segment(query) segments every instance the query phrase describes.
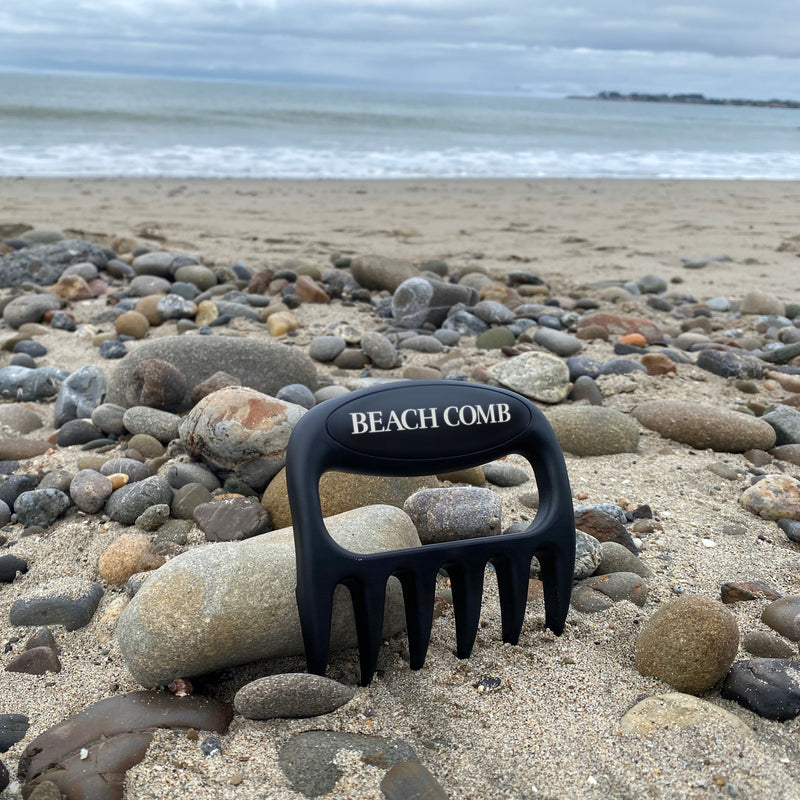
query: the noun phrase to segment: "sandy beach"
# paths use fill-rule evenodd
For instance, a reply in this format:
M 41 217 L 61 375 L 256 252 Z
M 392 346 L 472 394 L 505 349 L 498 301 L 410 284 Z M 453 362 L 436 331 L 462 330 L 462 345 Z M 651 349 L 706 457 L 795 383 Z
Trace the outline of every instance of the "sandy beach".
M 502 643 L 496 580 L 487 574 L 481 625 L 472 657 L 456 659 L 452 607 L 435 620 L 425 668 L 410 672 L 403 633 L 384 644 L 373 684 L 358 688 L 357 650 L 333 653 L 327 676 L 357 688 L 353 701 L 320 718 L 255 721 L 235 716 L 218 755 L 207 757 L 184 730 L 159 730 L 143 761 L 127 771 L 126 800 L 172 797 L 301 800 L 279 767 L 279 749 L 301 731 L 326 730 L 399 738 L 408 743 L 452 800 L 686 800 L 800 798 L 799 720 L 780 722 L 760 717 L 711 688 L 700 697 L 718 709 L 692 724 L 655 722 L 635 731 L 621 720 L 640 700 L 674 691 L 666 682 L 639 674 L 633 659 L 637 636 L 654 612 L 680 596 L 697 595 L 718 600 L 725 582 L 764 582 L 780 595 L 800 595 L 800 554 L 776 523 L 744 509 L 739 498 L 757 474 L 744 454 L 682 444 L 641 425 L 637 451 L 597 456 L 565 455 L 575 506 L 616 502 L 624 511 L 650 505 L 654 524 L 636 529 L 641 561 L 650 569 L 644 606 L 623 600 L 596 614 L 571 610 L 562 637 L 545 630 L 542 599 L 533 595 L 518 646 Z M 730 311 L 709 311 L 715 342 L 770 335 L 758 314 L 737 314 L 735 305 L 754 289 L 787 303 L 800 303 L 800 184 L 794 182 L 545 180 L 541 181 L 324 181 L 0 179 L 0 239 L 28 228 L 51 229 L 107 246 L 120 236 L 191 255 L 214 269 L 242 262 L 254 271 L 270 265 L 314 264 L 326 270 L 336 256 L 378 255 L 405 259 L 417 266 L 435 258 L 447 263 L 449 275 L 477 270 L 502 283 L 513 270 L 529 271 L 549 283 L 549 298 L 597 298 L 599 311 L 654 320 L 670 338 L 695 330 L 681 314 L 646 306 L 645 296 L 616 295 L 610 290 L 652 274 L 667 282 L 665 297 L 693 296 L 692 306 L 719 297 L 732 302 Z M 54 626 L 61 653 L 62 671 L 39 676 L 3 672 L 0 714 L 26 714 L 31 726 L 25 738 L 0 756 L 14 777 L 21 751 L 34 736 L 98 700 L 141 688 L 126 669 L 113 628 L 127 600 L 124 588 L 103 583 L 107 590 L 90 624 L 73 632 Z M 9 525 L 1 550 L 27 560 L 31 571 L 0 588 L 0 642 L 7 643 L 5 665 L 33 630 L 9 624 L 10 607 L 35 586 L 64 577 L 98 580 L 97 559 L 130 526 L 73 510 L 42 535 L 21 537 L 21 526 Z M 774 378 L 723 377 L 696 366 L 696 353 L 687 350 L 687 361 L 667 374 L 609 374 L 597 378 L 605 406 L 628 416 L 646 400 L 670 400 L 717 406 L 734 415 L 798 396 Z M 123 285 L 111 285 L 108 294 L 70 304 L 80 331 L 70 337 L 49 327 L 35 337 L 48 349 L 40 364 L 72 371 L 92 362 L 112 373 L 117 362 L 101 359 L 91 339 L 114 325 L 90 322 Z M 401 377 L 409 367 L 463 371 L 475 381 L 505 357 L 497 350 L 479 350 L 468 335 L 446 353 L 407 352 L 397 368 L 372 371 L 375 377 Z M 303 304 L 292 310 L 300 326 L 292 342 L 301 349 L 342 320 L 365 332 L 387 326 L 368 304 Z M 196 692 L 229 701 L 241 685 L 263 675 L 304 670 L 302 658 L 286 658 L 234 668 L 196 681 Z M 337 757 L 343 776 L 326 798 L 380 800 L 384 769 L 345 751 Z M 532 518 L 533 482 L 500 489 L 503 526 Z M 24 471 L 75 470 L 80 447 L 67 447 L 23 461 Z M 741 633 L 769 630 L 760 617 L 768 599 L 726 604 Z M 615 356 L 611 340 L 586 339 L 579 355 L 605 362 Z M 44 422 L 36 439 L 55 434 L 52 402 L 31 403 Z M 760 473 L 800 477 L 800 466 L 771 457 Z M 231 333 L 269 339 L 263 323 L 232 321 Z M 359 374 L 316 363 L 319 373 L 341 386 Z M 177 333 L 175 321 L 152 328 L 142 342 Z M 19 783 L 12 783 L 2 800 L 21 797 Z M 497 678 L 499 688 L 484 692 L 481 681 Z M 8 365 L 12 353 L 2 350 L 0 368 Z M 203 541 L 195 528 L 189 544 Z M 740 645 L 737 660 L 751 657 Z M 528 468 L 516 455 L 508 463 Z

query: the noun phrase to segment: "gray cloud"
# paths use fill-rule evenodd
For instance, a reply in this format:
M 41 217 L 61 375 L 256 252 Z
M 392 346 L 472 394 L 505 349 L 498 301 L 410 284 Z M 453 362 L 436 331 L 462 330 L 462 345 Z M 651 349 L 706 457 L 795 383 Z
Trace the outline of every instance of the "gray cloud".
M 562 4 L 535 0 L 228 0 L 4 0 L 0 9 L 0 67 L 51 70 L 96 70 L 184 76 L 303 81 L 507 92 L 523 87 L 538 93 L 592 92 L 604 89 L 627 91 L 695 91 L 728 96 L 794 96 L 800 58 L 800 21 L 794 0 L 715 0 L 698 5 L 660 0 L 642 3 L 619 0 L 579 0 Z

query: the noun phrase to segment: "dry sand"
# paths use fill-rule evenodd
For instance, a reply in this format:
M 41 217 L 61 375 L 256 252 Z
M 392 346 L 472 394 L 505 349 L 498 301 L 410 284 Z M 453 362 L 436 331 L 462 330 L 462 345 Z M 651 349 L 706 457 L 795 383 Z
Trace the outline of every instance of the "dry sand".
M 692 729 L 654 729 L 643 735 L 622 732 L 619 719 L 640 698 L 670 691 L 666 684 L 638 675 L 633 662 L 633 643 L 643 622 L 681 586 L 686 592 L 718 598 L 722 582 L 764 580 L 786 595 L 800 593 L 798 550 L 773 523 L 756 518 L 737 503 L 745 483 L 720 479 L 706 468 L 720 461 L 737 468 L 752 466 L 741 456 L 692 450 L 643 430 L 638 453 L 592 458 L 566 456 L 573 492 L 584 503 L 651 504 L 662 529 L 642 536 L 642 558 L 654 572 L 644 609 L 623 601 L 600 615 L 570 612 L 565 633 L 559 639 L 544 629 L 541 602 L 532 601 L 518 647 L 501 643 L 496 586 L 489 575 L 476 647 L 470 660 L 456 659 L 452 611 L 437 619 L 424 670 L 409 672 L 403 636 L 383 646 L 377 679 L 344 708 L 320 719 L 253 722 L 235 717 L 221 756 L 204 757 L 184 732 L 159 731 L 145 760 L 128 772 L 127 799 L 165 798 L 297 798 L 277 766 L 277 750 L 294 732 L 327 729 L 400 737 L 410 743 L 453 800 L 550 799 L 800 798 L 799 722 L 766 721 L 709 691 L 705 698 L 738 716 L 745 728 L 710 722 Z M 102 242 L 121 234 L 137 236 L 223 264 L 243 260 L 253 266 L 295 258 L 326 265 L 332 253 L 399 255 L 418 262 L 439 257 L 457 268 L 478 262 L 492 274 L 527 268 L 550 282 L 557 295 L 587 282 L 636 279 L 650 272 L 683 282 L 676 287 L 701 299 L 722 295 L 737 299 L 751 288 L 763 288 L 790 302 L 799 300 L 798 254 L 800 184 L 763 182 L 575 181 L 328 182 L 0 179 L 0 221 L 55 228 Z M 122 590 L 112 589 L 87 629 L 59 634 L 64 670 L 40 677 L 3 673 L 0 713 L 26 713 L 32 724 L 27 738 L 1 757 L 11 770 L 29 738 L 98 699 L 138 688 L 126 672 L 108 619 L 124 603 Z M 57 526 L 46 537 L 21 539 L 12 552 L 28 560 L 42 582 L 65 574 L 95 579 L 97 558 L 123 527 L 80 515 Z M 603 379 L 607 406 L 623 410 L 653 397 L 715 402 L 732 408 L 745 400 L 731 383 L 688 365 L 675 377 L 626 376 Z M 344 774 L 331 798 L 380 798 L 381 769 L 343 754 Z M 374 316 L 336 305 L 326 309 L 302 306 L 296 313 L 304 327 L 297 343 L 306 343 L 330 321 L 346 318 L 363 329 L 379 327 Z M 98 359 L 87 335 L 68 350 L 57 332 L 40 339 L 51 350 L 43 363 L 72 369 Z M 223 694 L 258 675 L 304 669 L 302 659 L 290 659 L 237 669 L 214 679 L 213 692 Z M 533 513 L 519 501 L 532 485 L 501 490 L 505 524 Z M 16 584 L 0 588 L 0 638 L 29 633 L 7 625 L 9 606 L 22 592 Z M 357 682 L 356 652 L 334 654 L 328 675 L 349 683 Z M 731 606 L 742 632 L 765 628 L 759 620 L 764 601 Z M 466 368 L 492 363 L 499 356 L 461 347 Z M 71 456 L 58 453 L 32 460 L 32 467 L 69 466 Z M 731 257 L 699 269 L 685 269 L 681 258 Z M 501 678 L 499 690 L 481 694 L 473 685 L 483 677 Z M 87 319 L 103 306 L 103 300 L 77 304 L 76 316 Z M 775 385 L 763 381 L 761 398 L 781 395 Z M 52 407 L 44 405 L 45 435 L 52 432 Z M 441 357 L 417 355 L 413 364 L 435 363 Z M 732 524 L 745 529 L 738 537 L 722 534 Z

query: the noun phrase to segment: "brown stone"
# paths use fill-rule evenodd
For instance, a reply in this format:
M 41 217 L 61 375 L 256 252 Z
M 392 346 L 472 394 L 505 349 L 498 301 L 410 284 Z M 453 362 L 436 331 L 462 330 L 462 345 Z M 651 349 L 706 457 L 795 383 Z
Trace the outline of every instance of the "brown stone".
M 599 325 L 584 325 L 586 326 L 579 327 L 576 333 L 577 338 L 583 340 L 590 340 L 599 339 L 605 341 L 609 340 L 609 333 L 605 328 Z
M 140 405 L 172 412 L 181 412 L 189 407 L 191 392 L 186 380 L 180 370 L 168 362 L 160 359 L 145 359 L 137 364 L 132 373 L 128 385 L 127 400 L 132 405 Z
M 676 365 L 669 357 L 661 353 L 647 353 L 642 356 L 641 361 L 642 365 L 647 369 L 647 373 L 652 376 L 662 375 L 676 372 Z
M 151 326 L 157 326 L 162 324 L 163 319 L 157 307 L 159 301 L 165 296 L 161 294 L 149 295 L 140 299 L 137 303 L 134 310 L 146 317 Z
M 792 464 L 796 466 L 800 466 L 800 444 L 787 444 L 773 448 L 770 454 L 773 457 Z M 762 465 L 756 464 L 756 466 L 764 466 Z
M 119 585 L 124 583 L 134 574 L 158 568 L 165 563 L 165 557 L 152 554 L 148 537 L 142 534 L 122 534 L 101 554 L 98 563 L 98 574 L 110 583 Z
M 195 386 L 192 392 L 192 404 L 195 405 L 206 396 L 220 389 L 227 388 L 233 386 L 241 386 L 241 379 L 223 371 L 218 371 L 205 380 Z
M 625 526 L 617 519 L 598 510 L 590 508 L 575 515 L 575 527 L 579 530 L 592 536 L 600 542 L 615 542 L 625 547 L 634 554 L 638 554 L 638 550 Z
M 663 332 L 651 319 L 630 317 L 604 312 L 594 312 L 581 318 L 578 324 L 578 332 L 590 325 L 597 325 L 611 335 L 624 335 L 634 333 L 641 334 L 648 342 L 659 341 L 663 339 Z
M 319 484 L 322 512 L 323 518 L 361 507 L 376 504 L 384 504 L 402 508 L 406 499 L 419 489 L 436 487 L 437 483 L 434 478 L 413 476 L 407 477 L 359 475 L 347 473 L 327 472 L 322 475 Z M 287 493 L 285 468 L 280 470 L 267 487 L 262 497 L 262 504 L 269 512 L 275 529 L 292 525 Z
M 295 290 L 297 295 L 303 302 L 314 303 L 328 303 L 331 299 L 320 285 L 308 275 L 299 275 L 295 284 Z
M 775 370 L 771 370 L 766 372 L 764 377 L 775 381 L 786 391 L 796 393 L 800 393 L 800 376 L 796 375 L 786 374 Z
M 261 294 L 266 294 L 273 277 L 273 273 L 271 269 L 264 268 L 254 274 L 249 283 L 246 290 L 248 293 Z
M 44 454 L 51 446 L 47 441 L 30 438 L 13 438 L 9 437 L 0 439 L 0 461 L 6 461 L 23 460 Z
M 48 672 L 59 673 L 62 667 L 56 651 L 52 648 L 47 646 L 38 646 L 25 650 L 10 660 L 6 666 L 6 671 L 36 675 L 42 675 Z
M 721 589 L 721 599 L 723 603 L 728 604 L 762 599 L 775 600 L 781 597 L 781 594 L 764 582 L 756 581 L 751 582 L 730 582 L 722 584 Z
M 86 280 L 78 275 L 62 275 L 54 285 L 50 287 L 50 291 L 63 299 L 70 300 L 80 300 L 89 299 L 94 296 L 91 288 L 88 284 Z
M 139 312 L 134 310 L 130 310 L 119 316 L 115 321 L 115 330 L 120 335 L 124 335 L 131 336 L 135 339 L 141 339 L 145 337 L 150 328 L 150 324 L 147 318 Z
M 295 316 L 289 311 L 280 311 L 270 315 L 266 320 L 267 329 L 272 337 L 278 337 L 286 334 L 299 328 L 299 323 Z

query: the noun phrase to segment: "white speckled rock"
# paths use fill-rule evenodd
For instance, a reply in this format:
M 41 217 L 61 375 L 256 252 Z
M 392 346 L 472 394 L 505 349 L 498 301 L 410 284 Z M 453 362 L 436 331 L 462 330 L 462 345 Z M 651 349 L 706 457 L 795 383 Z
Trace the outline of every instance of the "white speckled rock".
M 180 425 L 180 438 L 191 452 L 214 467 L 232 471 L 245 483 L 257 489 L 263 489 L 270 480 L 283 467 L 289 437 L 296 423 L 307 410 L 301 406 L 282 401 L 249 388 L 236 386 L 221 389 L 206 396 L 191 411 Z
M 238 542 L 221 542 L 194 549 L 173 558 L 149 577 L 120 617 L 117 633 L 123 658 L 132 676 L 144 686 L 162 685 L 177 677 L 189 677 L 260 659 L 302 654 L 304 650 L 295 596 L 296 570 L 292 528 L 285 528 Z M 326 526 L 336 542 L 354 552 L 367 553 L 420 546 L 420 542 L 411 519 L 400 509 L 382 505 L 361 508 L 326 519 Z M 334 595 L 331 637 L 332 650 L 355 646 L 357 642 L 349 591 L 340 585 Z M 388 637 L 406 627 L 400 584 L 393 577 L 388 584 L 383 636 Z
M 570 386 L 569 369 L 562 359 L 550 354 L 531 351 L 495 364 L 489 370 L 490 376 L 502 385 L 534 400 L 547 403 L 558 403 L 566 398 Z

